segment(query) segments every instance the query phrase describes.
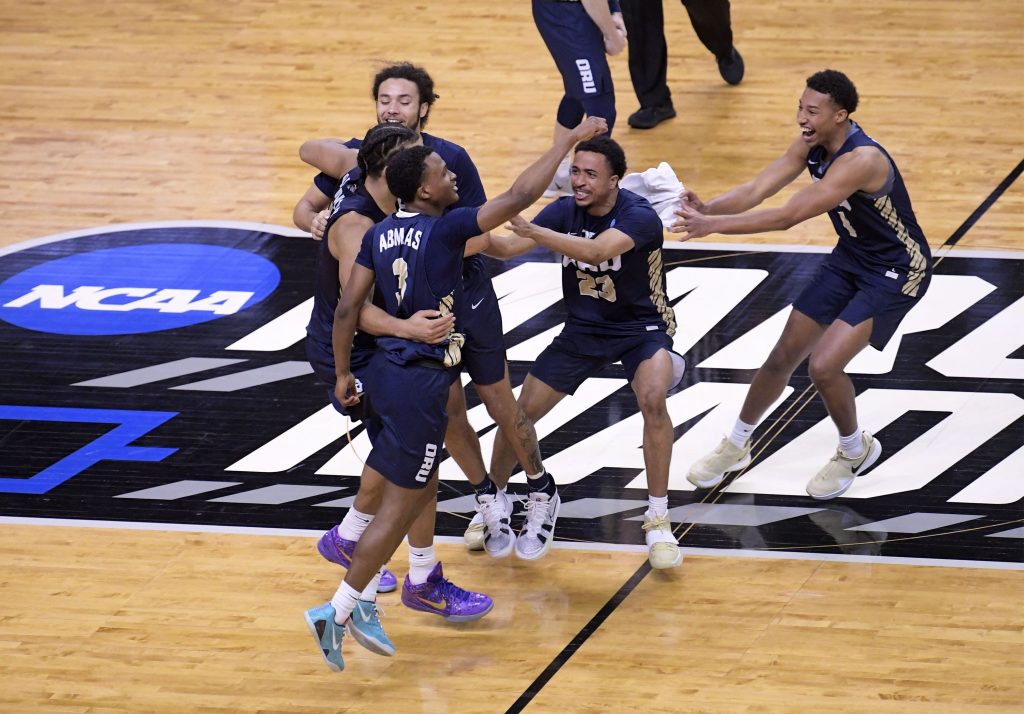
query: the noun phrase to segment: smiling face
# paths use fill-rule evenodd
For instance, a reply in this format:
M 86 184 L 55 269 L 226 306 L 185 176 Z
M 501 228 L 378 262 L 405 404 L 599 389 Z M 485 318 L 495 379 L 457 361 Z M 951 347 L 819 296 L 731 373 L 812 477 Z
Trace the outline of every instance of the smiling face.
M 574 156 L 571 169 L 571 184 L 576 205 L 585 208 L 599 208 L 614 202 L 614 197 L 617 190 L 619 177 L 614 175 L 608 160 L 603 154 L 589 151 L 578 151 Z
M 845 131 L 845 124 L 848 118 L 848 112 L 836 104 L 829 95 L 818 92 L 806 87 L 799 101 L 797 116 L 797 122 L 800 127 L 802 139 L 809 147 L 819 145 L 827 145 L 837 136 L 840 131 Z
M 427 200 L 432 204 L 443 209 L 457 202 L 459 198 L 456 183 L 456 175 L 448 169 L 445 162 L 436 152 L 431 152 L 424 161 L 425 167 L 421 184 L 421 189 L 427 196 Z
M 378 89 L 376 101 L 376 110 L 378 123 L 401 123 L 414 130 L 418 131 L 422 119 L 429 110 L 429 104 L 421 102 L 417 85 L 413 81 L 399 78 L 391 78 L 382 82 Z

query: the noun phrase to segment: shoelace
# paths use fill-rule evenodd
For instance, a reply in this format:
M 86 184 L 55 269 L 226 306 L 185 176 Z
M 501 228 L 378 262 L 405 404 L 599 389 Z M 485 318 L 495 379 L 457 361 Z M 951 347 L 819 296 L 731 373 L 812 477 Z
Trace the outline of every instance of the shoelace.
M 504 510 L 498 502 L 498 497 L 485 496 L 481 498 L 487 500 L 478 500 L 477 509 L 482 515 L 486 526 L 489 530 L 496 531 L 500 529 L 501 525 L 500 520 L 505 517 Z
M 533 534 L 538 533 L 545 522 L 551 505 L 551 499 L 543 500 L 539 499 L 529 498 L 526 504 L 526 532 Z
M 438 588 L 447 600 L 449 604 L 455 601 L 459 601 L 468 598 L 469 592 L 455 585 L 446 578 L 442 578 L 438 584 Z
M 642 524 L 642 529 L 645 531 L 656 530 L 669 525 L 670 522 L 667 513 L 665 516 L 657 517 Z

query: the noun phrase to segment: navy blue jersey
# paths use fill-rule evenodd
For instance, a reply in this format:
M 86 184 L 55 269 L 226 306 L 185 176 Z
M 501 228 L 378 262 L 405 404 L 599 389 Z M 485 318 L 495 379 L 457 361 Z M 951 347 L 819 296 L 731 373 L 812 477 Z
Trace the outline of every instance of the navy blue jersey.
M 591 333 L 618 335 L 627 332 L 643 332 L 657 329 L 664 330 L 671 336 L 675 331 L 675 315 L 667 300 L 665 276 L 662 263 L 663 229 L 659 217 L 647 200 L 625 189 L 619 189 L 614 208 L 603 216 L 591 216 L 585 208 L 578 207 L 572 197 L 563 197 L 546 206 L 532 222 L 561 233 L 592 238 L 610 228 L 614 228 L 628 235 L 635 244 L 630 250 L 598 266 L 594 266 L 563 256 L 562 286 L 564 299 L 568 313 L 567 328 L 577 327 Z
M 334 314 L 340 297 L 339 262 L 331 252 L 326 234 L 337 219 L 350 212 L 358 213 L 377 223 L 383 220 L 386 216 L 363 186 L 362 180 L 353 184 L 355 191 L 344 197 L 330 217 L 324 239 L 318 245 L 314 291 L 314 301 L 310 321 L 306 328 L 309 339 L 317 343 L 322 353 L 333 354 L 332 330 Z M 351 357 L 352 371 L 367 365 L 375 348 L 375 337 L 366 333 L 358 332 L 355 337 Z M 374 303 L 380 305 L 380 298 L 375 294 Z
M 383 308 L 390 314 L 400 318 L 408 318 L 417 311 L 427 309 L 438 310 L 444 315 L 453 314 L 461 292 L 462 254 L 467 241 L 481 232 L 477 220 L 478 208 L 460 208 L 437 217 L 403 211 L 393 214 L 371 228 L 364 236 L 357 263 L 374 271 L 376 289 L 383 299 Z M 407 364 L 422 359 L 436 360 L 449 367 L 459 364 L 464 336 L 454 332 L 444 343 L 433 345 L 392 337 L 379 337 L 378 346 L 394 363 Z
M 322 172 L 314 177 L 314 185 L 326 196 L 332 200 L 332 212 L 336 209 L 336 205 L 344 195 L 348 195 L 354 192 L 356 184 L 362 177 L 359 167 L 354 167 L 339 179 Z
M 855 122 L 841 148 L 832 157 L 827 157 L 824 146 L 814 146 L 807 156 L 807 168 L 814 181 L 824 178 L 834 159 L 859 147 L 872 146 L 883 152 L 890 164 L 889 177 L 881 190 L 873 193 L 857 191 L 828 213 L 839 239 L 832 256 L 836 263 L 850 270 L 858 270 L 875 278 L 878 284 L 890 284 L 905 296 L 916 297 L 931 268 L 931 256 L 929 246 L 917 221 L 903 180 L 895 163 L 882 146 L 866 135 Z
M 486 193 L 482 184 L 478 170 L 466 150 L 459 145 L 427 133 L 421 133 L 423 145 L 433 150 L 445 161 L 447 168 L 455 174 L 459 200 L 448 209 L 482 206 L 487 201 Z M 465 259 L 465 269 L 468 273 L 472 269 L 488 273 L 481 255 L 473 255 Z M 361 139 L 353 138 L 344 143 L 348 148 L 360 148 Z

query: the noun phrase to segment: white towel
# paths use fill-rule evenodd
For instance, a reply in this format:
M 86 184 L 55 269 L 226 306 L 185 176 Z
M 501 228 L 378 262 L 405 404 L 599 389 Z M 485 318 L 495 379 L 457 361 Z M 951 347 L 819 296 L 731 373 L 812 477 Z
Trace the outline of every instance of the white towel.
M 655 168 L 651 168 L 641 173 L 629 173 L 620 180 L 620 187 L 631 191 L 646 198 L 652 205 L 659 216 L 665 228 L 669 228 L 676 220 L 675 211 L 679 204 L 679 196 L 685 189 L 672 168 L 667 162 L 662 162 Z

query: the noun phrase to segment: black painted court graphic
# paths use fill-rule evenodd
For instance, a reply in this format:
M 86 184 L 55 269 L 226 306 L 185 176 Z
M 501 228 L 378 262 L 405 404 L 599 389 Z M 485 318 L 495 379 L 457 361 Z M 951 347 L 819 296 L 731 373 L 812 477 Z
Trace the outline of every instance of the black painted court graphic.
M 5 371 L 0 393 L 0 515 L 316 529 L 336 523 L 357 489 L 360 465 L 370 445 L 357 424 L 348 432 L 306 363 L 303 338 L 312 292 L 313 242 L 290 230 L 247 224 L 179 223 L 113 227 L 17 246 L 0 255 L 0 339 L 5 346 Z M 861 421 L 886 447 L 879 464 L 841 499 L 817 503 L 803 493 L 803 485 L 836 448 L 834 430 L 803 369 L 757 432 L 756 461 L 742 476 L 715 493 L 695 492 L 683 478 L 689 462 L 714 445 L 735 417 L 750 378 L 781 330 L 790 303 L 824 255 L 814 248 L 701 245 L 674 246 L 666 250 L 669 290 L 680 328 L 675 343 L 690 364 L 683 382 L 668 400 L 676 434 L 669 502 L 685 546 L 1024 562 L 1022 511 L 1024 450 L 1024 253 L 956 253 L 944 255 L 928 293 L 884 351 L 868 350 L 851 364 Z M 546 462 L 560 483 L 563 501 L 558 537 L 588 542 L 643 543 L 638 519 L 647 504 L 636 402 L 617 365 L 604 371 L 537 425 Z M 509 265 L 492 262 L 515 386 L 564 320 L 555 256 L 539 251 Z M 438 532 L 459 536 L 472 510 L 470 490 L 449 459 L 442 464 Z M 488 452 L 495 430 L 469 384 L 470 415 Z

